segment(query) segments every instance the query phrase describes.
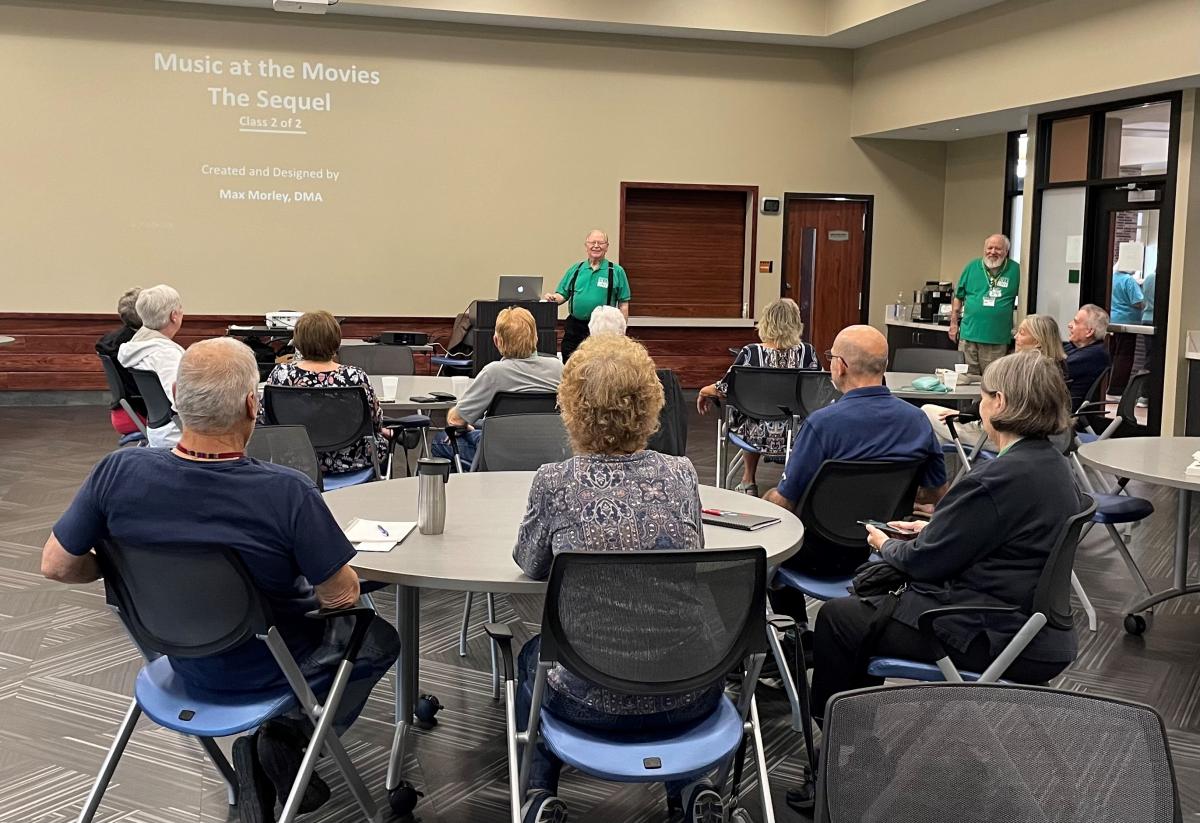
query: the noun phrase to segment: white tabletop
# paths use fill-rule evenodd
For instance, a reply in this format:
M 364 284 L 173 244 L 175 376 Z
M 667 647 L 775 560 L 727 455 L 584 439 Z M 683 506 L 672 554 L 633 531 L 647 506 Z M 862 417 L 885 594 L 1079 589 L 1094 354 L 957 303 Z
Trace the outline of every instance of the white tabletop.
M 351 565 L 365 579 L 433 589 L 519 593 L 541 592 L 546 583 L 526 578 L 511 557 L 518 529 L 524 514 L 533 472 L 483 472 L 452 475 L 447 485 L 446 529 L 442 535 L 423 535 L 416 529 L 399 545 L 387 553 L 359 553 Z M 701 503 L 706 506 L 779 517 L 782 522 L 753 532 L 713 526 L 704 526 L 705 544 L 708 548 L 731 548 L 760 545 L 766 549 L 770 566 L 779 564 L 798 550 L 804 529 L 796 516 L 766 501 L 729 490 L 700 485 Z M 345 527 L 354 517 L 388 521 L 415 521 L 417 517 L 417 478 L 363 484 L 326 493 L 324 498 L 339 524 Z
M 1184 469 L 1192 462 L 1194 452 L 1200 451 L 1200 437 L 1131 437 L 1111 439 L 1084 444 L 1077 451 L 1082 462 L 1105 472 L 1158 485 L 1191 491 L 1200 491 L 1200 476 L 1187 476 Z
M 912 381 L 917 378 L 931 375 L 921 373 L 895 372 L 888 371 L 885 377 L 886 384 L 894 396 L 909 399 L 927 399 L 933 401 L 938 399 L 955 400 L 977 400 L 980 396 L 980 388 L 978 383 L 970 385 L 959 385 L 954 389 L 946 393 L 938 392 L 919 391 L 911 388 Z
M 369 380 L 386 411 L 401 410 L 414 410 L 449 409 L 454 405 L 454 401 L 440 401 L 419 403 L 410 399 L 414 396 L 426 396 L 432 391 L 448 392 L 459 398 L 471 382 L 473 378 L 463 377 L 412 375 L 389 376 L 385 375 L 370 375 Z M 389 391 L 392 379 L 396 381 L 395 391 Z
M 10 344 L 16 341 L 14 337 L 4 335 L 0 335 L 0 345 Z

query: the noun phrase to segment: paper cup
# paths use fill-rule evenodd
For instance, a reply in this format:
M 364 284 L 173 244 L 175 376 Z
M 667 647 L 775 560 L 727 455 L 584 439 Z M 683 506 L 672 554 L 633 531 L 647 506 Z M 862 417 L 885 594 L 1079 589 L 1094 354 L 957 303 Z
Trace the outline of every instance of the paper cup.
M 969 369 L 969 365 L 965 363 L 956 363 L 954 367 L 954 371 L 959 374 L 963 374 L 967 373 Z
M 382 379 L 382 391 L 385 402 L 394 402 L 396 398 L 398 383 L 398 377 L 394 376 L 384 376 Z
M 956 371 L 946 371 L 942 376 L 942 383 L 948 388 L 952 390 L 957 387 L 959 373 Z

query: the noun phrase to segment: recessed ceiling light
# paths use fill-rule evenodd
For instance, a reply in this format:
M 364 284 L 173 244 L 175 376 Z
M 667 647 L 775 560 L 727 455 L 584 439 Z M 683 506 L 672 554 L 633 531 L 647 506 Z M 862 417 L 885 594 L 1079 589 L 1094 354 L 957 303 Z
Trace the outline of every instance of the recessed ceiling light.
M 953 131 L 955 132 L 959 132 L 962 130 L 959 128 L 954 128 Z

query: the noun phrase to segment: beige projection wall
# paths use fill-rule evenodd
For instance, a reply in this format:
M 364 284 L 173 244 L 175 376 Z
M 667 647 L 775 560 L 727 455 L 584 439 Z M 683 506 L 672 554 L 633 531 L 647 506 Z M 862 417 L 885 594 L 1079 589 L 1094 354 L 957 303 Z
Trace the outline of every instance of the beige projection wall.
M 1003 227 L 1004 182 L 1007 136 L 1002 134 L 948 143 L 947 150 L 943 231 L 941 253 L 941 279 L 956 281 L 968 261 L 981 255 L 984 241 L 989 235 L 1001 232 Z
M 129 6 L 119 13 L 42 5 L 0 6 L 0 70 L 5 78 L 6 123 L 0 134 L 5 180 L 0 212 L 5 278 L 0 311 L 108 312 L 125 286 L 167 281 L 178 285 L 190 312 L 227 313 L 321 306 L 346 314 L 450 316 L 475 296 L 490 296 L 500 273 L 534 273 L 553 279 L 582 254 L 582 237 L 594 225 L 617 231 L 621 180 L 757 184 L 765 196 L 793 190 L 876 194 L 872 316 L 878 322 L 888 296 L 939 269 L 945 151 L 943 145 L 849 139 L 851 55 L 827 50 L 793 51 L 590 37 L 296 18 L 182 6 Z M 781 218 L 759 216 L 758 257 L 777 263 L 757 284 L 758 305 L 778 294 Z M 260 60 L 303 69 L 303 63 L 367 72 L 366 83 L 260 77 Z M 330 111 L 293 112 L 256 108 L 258 90 L 327 99 Z M 220 177 L 204 173 L 206 167 L 322 171 L 324 179 Z M 170 56 L 223 61 L 221 75 L 158 69 Z M 221 190 L 279 192 L 292 202 L 220 199 Z M 209 86 L 251 95 L 247 108 L 212 102 Z M 231 76 L 230 62 L 243 59 L 255 76 Z M 288 129 L 306 134 L 246 132 L 244 128 Z M 295 202 L 296 191 L 320 195 L 321 201 Z

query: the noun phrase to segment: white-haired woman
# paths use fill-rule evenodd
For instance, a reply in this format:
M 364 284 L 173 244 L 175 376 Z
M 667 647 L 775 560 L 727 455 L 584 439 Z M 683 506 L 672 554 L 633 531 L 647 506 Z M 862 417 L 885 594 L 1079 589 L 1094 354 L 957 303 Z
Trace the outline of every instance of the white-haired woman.
M 181 328 L 184 316 L 180 294 L 165 283 L 141 290 L 136 299 L 136 311 L 142 322 L 142 326 L 129 341 L 119 347 L 118 362 L 123 368 L 153 371 L 157 376 L 167 399 L 173 398 L 178 368 L 184 349 L 173 340 Z M 172 446 L 178 442 L 181 431 L 172 420 L 163 425 L 149 430 L 149 446 L 154 447 Z

